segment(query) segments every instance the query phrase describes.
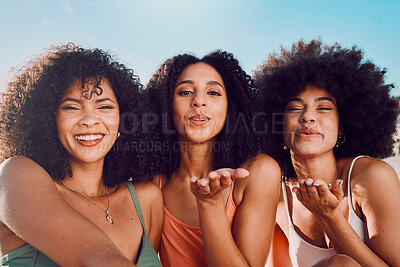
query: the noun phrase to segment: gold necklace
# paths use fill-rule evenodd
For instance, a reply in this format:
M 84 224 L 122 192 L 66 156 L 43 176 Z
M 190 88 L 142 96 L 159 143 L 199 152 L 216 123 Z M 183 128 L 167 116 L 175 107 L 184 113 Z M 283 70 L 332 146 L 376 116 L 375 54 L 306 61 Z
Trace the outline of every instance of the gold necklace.
M 60 180 L 59 180 L 63 186 L 75 193 L 76 193 L 84 197 L 94 204 L 104 212 L 105 212 L 106 216 L 106 220 L 111 224 L 115 223 L 114 222 L 114 220 L 112 217 L 109 213 L 110 203 L 110 197 L 109 195 L 107 185 L 106 188 L 106 192 L 108 199 L 107 209 L 105 210 L 98 204 L 89 197 L 82 193 L 70 187 Z

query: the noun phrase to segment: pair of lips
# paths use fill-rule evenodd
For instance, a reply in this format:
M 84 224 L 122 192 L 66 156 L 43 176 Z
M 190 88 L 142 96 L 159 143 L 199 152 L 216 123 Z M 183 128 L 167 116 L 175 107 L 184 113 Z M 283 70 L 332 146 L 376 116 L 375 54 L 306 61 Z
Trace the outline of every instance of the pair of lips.
M 311 128 L 305 127 L 301 129 L 297 131 L 296 130 L 296 135 L 303 137 L 307 137 L 318 136 L 321 134 L 319 132 Z
M 203 125 L 207 123 L 210 119 L 210 118 L 204 115 L 198 114 L 197 115 L 190 117 L 189 120 L 195 125 Z
M 91 134 L 79 134 L 74 136 L 74 137 L 78 142 L 80 144 L 84 146 L 94 146 L 96 145 L 103 139 L 104 135 L 105 134 L 97 133 L 93 133 Z

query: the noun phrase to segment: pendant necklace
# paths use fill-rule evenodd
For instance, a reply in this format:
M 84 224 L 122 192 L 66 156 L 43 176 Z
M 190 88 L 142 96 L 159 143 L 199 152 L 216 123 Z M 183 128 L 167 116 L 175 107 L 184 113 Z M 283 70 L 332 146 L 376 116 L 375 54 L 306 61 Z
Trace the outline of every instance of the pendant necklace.
M 110 197 L 109 195 L 107 185 L 106 188 L 106 192 L 108 200 L 107 209 L 105 210 L 98 204 L 89 197 L 82 193 L 70 187 L 60 180 L 59 180 L 61 184 L 71 191 L 80 195 L 84 197 L 94 204 L 106 214 L 106 219 L 108 222 L 108 223 L 112 224 L 114 223 L 114 219 L 112 217 L 109 213 L 110 203 Z

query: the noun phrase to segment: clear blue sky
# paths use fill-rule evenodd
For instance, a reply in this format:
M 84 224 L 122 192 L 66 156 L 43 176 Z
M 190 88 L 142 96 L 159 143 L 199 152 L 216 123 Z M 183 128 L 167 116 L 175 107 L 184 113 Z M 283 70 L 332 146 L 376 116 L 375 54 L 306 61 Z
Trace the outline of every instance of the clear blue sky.
M 222 49 L 233 53 L 247 72 L 251 74 L 270 52 L 279 50 L 280 45 L 287 47 L 301 38 L 309 39 L 318 37 L 330 44 L 337 42 L 346 47 L 356 44 L 365 51 L 365 56 L 378 65 L 388 69 L 387 81 L 398 84 L 392 95 L 400 95 L 400 54 L 399 50 L 400 34 L 400 1 L 396 0 L 215 0 L 116 0 L 112 1 L 100 0 L 0 0 L 0 85 L 1 91 L 12 76 L 12 69 L 16 70 L 50 46 L 72 42 L 88 48 L 98 47 L 110 52 L 135 71 L 141 78 L 142 83 L 146 84 L 152 74 L 164 60 L 179 53 L 192 52 L 199 56 L 216 49 Z

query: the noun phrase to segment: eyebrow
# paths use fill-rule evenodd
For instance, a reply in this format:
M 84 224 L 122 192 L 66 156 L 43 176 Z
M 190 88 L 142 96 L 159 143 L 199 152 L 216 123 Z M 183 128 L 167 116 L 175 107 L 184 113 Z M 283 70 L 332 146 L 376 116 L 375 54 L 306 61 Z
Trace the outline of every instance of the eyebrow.
M 182 84 L 190 84 L 192 85 L 196 83 L 192 80 L 184 80 L 180 82 L 175 86 L 175 88 Z M 224 88 L 223 84 L 222 86 L 218 81 L 211 80 L 213 81 L 209 81 L 208 80 L 207 85 L 218 85 L 222 88 Z
M 63 100 L 62 100 L 61 104 L 62 103 L 69 101 L 78 103 L 82 103 L 82 100 L 73 98 L 67 98 Z M 100 98 L 102 99 L 97 99 L 96 102 L 97 103 L 101 102 L 110 101 L 114 103 L 116 102 L 109 98 Z
M 313 101 L 316 102 L 320 102 L 326 100 L 332 102 L 334 104 L 336 103 L 329 97 L 320 97 L 318 98 L 317 98 Z M 297 102 L 303 102 L 301 103 L 305 102 L 300 98 L 294 98 L 289 101 L 287 102 L 289 103 L 294 101 Z

